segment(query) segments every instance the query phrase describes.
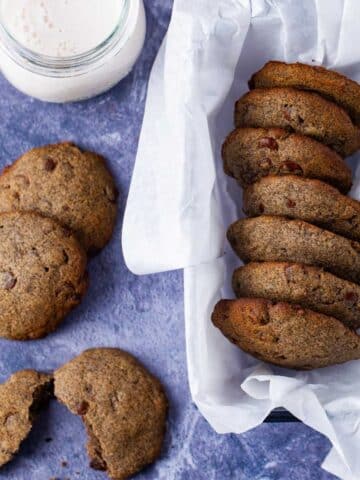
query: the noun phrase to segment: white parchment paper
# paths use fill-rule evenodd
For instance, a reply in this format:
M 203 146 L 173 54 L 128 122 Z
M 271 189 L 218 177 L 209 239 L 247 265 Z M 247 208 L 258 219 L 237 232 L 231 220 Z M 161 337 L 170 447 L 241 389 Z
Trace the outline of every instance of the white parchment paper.
M 243 432 L 261 423 L 273 407 L 285 407 L 304 422 L 327 436 L 334 446 L 323 464 L 324 468 L 345 480 L 360 480 L 360 361 L 309 372 L 296 372 L 267 365 L 241 352 L 227 341 L 210 323 L 212 308 L 218 299 L 234 297 L 230 284 L 231 273 L 240 263 L 225 241 L 225 232 L 228 225 L 241 216 L 241 189 L 223 173 L 220 155 L 221 143 L 232 127 L 234 101 L 246 91 L 248 78 L 267 61 L 273 59 L 320 64 L 340 71 L 360 82 L 360 0 L 175 0 L 172 18 L 168 33 L 155 62 L 150 79 L 142 132 L 125 216 L 123 232 L 123 250 L 128 267 L 138 275 L 184 267 L 185 316 L 189 381 L 193 399 L 202 413 L 217 432 Z M 356 175 L 352 195 L 360 200 L 360 171 L 356 167 L 358 157 L 354 156 L 350 161 Z

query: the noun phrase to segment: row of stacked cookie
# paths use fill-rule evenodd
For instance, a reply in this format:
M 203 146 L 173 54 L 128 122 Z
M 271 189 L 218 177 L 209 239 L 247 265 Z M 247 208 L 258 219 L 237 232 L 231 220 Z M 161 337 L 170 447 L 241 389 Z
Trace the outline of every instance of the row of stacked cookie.
M 360 358 L 360 338 L 355 331 L 360 325 L 360 203 L 344 195 L 351 187 L 351 174 L 342 157 L 353 154 L 360 146 L 360 86 L 338 73 L 306 65 L 269 62 L 248 82 L 251 90 L 235 104 L 235 124 L 237 128 L 226 140 L 223 147 L 224 171 L 236 178 L 244 188 L 243 209 L 250 218 L 237 221 L 228 229 L 228 239 L 235 252 L 247 264 L 234 272 L 232 285 L 239 300 L 222 300 L 214 307 L 213 322 L 228 338 L 244 350 L 263 360 L 286 367 L 306 369 L 316 368 Z
M 0 177 L 0 336 L 11 339 L 25 340 L 39 338 L 54 330 L 68 313 L 80 302 L 87 289 L 87 254 L 92 254 L 104 247 L 111 237 L 115 223 L 117 193 L 113 179 L 102 157 L 92 152 L 82 151 L 72 143 L 62 143 L 33 149 L 23 155 L 12 165 L 5 168 Z

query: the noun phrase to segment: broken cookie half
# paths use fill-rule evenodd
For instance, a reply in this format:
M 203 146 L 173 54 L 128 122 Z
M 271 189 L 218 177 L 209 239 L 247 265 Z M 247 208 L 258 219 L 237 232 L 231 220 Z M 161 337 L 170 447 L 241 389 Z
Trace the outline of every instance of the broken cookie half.
M 52 396 L 53 384 L 52 376 L 31 370 L 22 370 L 15 373 L 4 383 L 0 385 L 0 467 L 10 461 L 19 449 L 20 445 L 29 433 L 39 410 L 44 406 L 48 399 Z
M 93 468 L 106 471 L 112 480 L 124 480 L 155 460 L 160 454 L 164 436 L 167 410 L 167 400 L 160 382 L 154 377 L 131 355 L 121 350 L 113 348 L 97 348 L 88 350 L 60 368 L 55 373 L 55 396 L 74 413 L 82 417 L 88 433 L 88 452 Z

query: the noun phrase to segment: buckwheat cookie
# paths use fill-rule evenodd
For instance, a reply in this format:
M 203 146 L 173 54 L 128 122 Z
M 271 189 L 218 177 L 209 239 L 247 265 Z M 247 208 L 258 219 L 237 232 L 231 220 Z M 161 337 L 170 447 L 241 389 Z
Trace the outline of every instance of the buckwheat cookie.
M 237 297 L 253 297 L 264 298 L 269 300 L 287 302 L 293 304 L 300 304 L 305 307 L 324 314 L 335 317 L 349 327 L 355 329 L 360 328 L 360 286 L 340 278 L 320 268 L 297 263 L 279 262 L 252 262 L 234 271 L 232 282 L 234 291 Z
M 274 303 L 265 299 L 244 298 L 236 300 L 221 300 L 215 307 L 212 317 L 212 321 L 229 340 L 246 352 L 260 359 L 283 367 L 308 370 L 333 365 L 360 358 L 360 336 L 336 319 L 298 306 L 285 303 Z
M 4 383 L 0 385 L 0 466 L 2 466 L 11 460 L 18 450 L 22 441 L 26 438 L 30 431 L 38 413 L 41 408 L 45 404 L 52 394 L 52 377 L 32 370 L 23 370 L 15 373 Z
M 272 176 L 263 178 L 246 189 L 243 195 L 243 208 L 247 216 L 270 215 L 278 215 L 301 219 L 358 241 L 360 240 L 360 202 L 343 195 L 335 188 L 321 181 L 301 178 L 293 175 L 280 177 Z
M 346 238 L 300 220 L 293 220 L 282 217 L 264 216 L 239 220 L 230 226 L 227 233 L 228 239 L 232 247 L 239 257 L 245 262 L 254 261 L 277 261 L 302 263 L 321 267 L 342 278 L 358 283 L 360 282 L 360 243 Z
M 343 108 L 315 93 L 291 88 L 273 88 L 265 89 L 256 89 L 249 92 L 236 102 L 235 111 L 235 127 L 254 127 L 269 128 L 278 127 L 312 137 L 332 148 L 343 156 L 350 155 L 360 148 L 360 129 L 353 124 L 348 114 Z
M 293 174 L 298 176 L 318 179 L 330 183 L 346 194 L 352 186 L 351 170 L 337 153 L 325 145 L 307 136 L 295 133 L 291 133 L 283 129 L 277 128 L 266 129 L 262 128 L 237 128 L 227 137 L 222 148 L 222 154 L 225 173 L 233 177 L 244 187 L 251 184 L 265 176 Z
M 87 288 L 86 261 L 86 253 L 71 232 L 51 219 L 34 212 L 9 212 L 0 214 L 0 336 L 12 339 L 23 340 L 39 338 L 54 330 L 68 312 L 74 308 L 81 300 Z
M 36 211 L 44 215 L 55 219 L 75 232 L 79 240 L 88 252 L 94 253 L 104 247 L 111 237 L 116 219 L 116 209 L 117 191 L 112 177 L 106 166 L 104 159 L 95 153 L 81 150 L 72 143 L 61 143 L 35 148 L 25 153 L 12 165 L 5 168 L 0 178 L 0 211 Z
M 164 436 L 167 408 L 167 401 L 160 383 L 130 354 L 114 348 L 96 348 L 85 351 L 55 372 L 55 396 L 75 414 L 81 415 L 86 426 L 89 438 L 87 447 L 93 468 L 106 471 L 113 480 L 124 480 L 155 460 L 160 454 Z
M 289 64 L 277 61 L 270 61 L 260 70 L 253 75 L 249 82 L 249 88 L 289 87 L 293 87 L 304 90 L 309 90 L 314 91 L 334 101 L 347 110 L 356 124 L 360 125 L 360 85 L 356 82 L 337 72 L 319 66 L 315 66 L 299 63 L 293 63 Z

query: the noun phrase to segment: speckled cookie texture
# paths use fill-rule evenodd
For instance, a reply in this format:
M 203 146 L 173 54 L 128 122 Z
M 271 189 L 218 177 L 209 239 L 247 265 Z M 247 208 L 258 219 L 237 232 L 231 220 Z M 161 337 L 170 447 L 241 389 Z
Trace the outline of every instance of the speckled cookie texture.
M 54 330 L 63 319 L 81 300 L 87 288 L 86 259 L 86 253 L 71 232 L 53 220 L 32 212 L 11 212 L 0 214 L 0 336 L 12 339 L 22 340 L 39 338 Z
M 32 149 L 24 154 L 12 165 L 5 168 L 0 178 L 0 211 L 36 211 L 46 216 L 53 218 L 73 230 L 88 253 L 95 253 L 105 246 L 111 237 L 116 219 L 117 204 L 117 191 L 112 177 L 106 166 L 104 159 L 95 153 L 81 150 L 74 144 L 65 142 Z
M 263 299 L 244 298 L 236 300 L 221 300 L 215 307 L 212 317 L 213 324 L 219 328 L 228 339 L 243 350 L 262 360 L 284 367 L 308 370 L 340 363 L 360 358 L 360 336 L 336 319 L 310 310 L 304 309 L 297 305 L 292 305 L 285 303 L 276 303 Z
M 243 196 L 243 205 L 244 211 L 248 216 L 269 215 L 278 215 L 301 219 L 358 241 L 360 240 L 360 202 L 339 193 L 337 189 L 321 181 L 301 178 L 291 175 L 281 177 L 271 176 L 262 179 L 246 189 Z
M 160 454 L 164 436 L 167 407 L 167 401 L 159 381 L 154 377 L 131 355 L 118 349 L 98 348 L 86 351 L 55 372 L 55 396 L 75 414 L 81 415 L 86 426 L 89 438 L 88 443 L 88 452 L 93 468 L 106 471 L 112 480 L 124 480 L 155 460 Z
M 337 318 L 350 328 L 360 329 L 360 286 L 340 278 L 320 268 L 297 263 L 281 262 L 252 262 L 235 270 L 232 281 L 234 291 L 237 297 L 255 297 L 301 305 L 312 310 Z
M 266 129 L 262 128 L 245 128 L 236 129 L 227 136 L 222 148 L 222 153 L 225 173 L 237 179 L 241 186 L 245 187 L 265 176 L 272 175 L 283 175 L 292 174 L 302 177 L 319 179 L 333 185 L 345 193 L 352 187 L 351 170 L 337 153 L 325 145 L 307 136 L 295 133 L 291 133 L 283 129 L 277 128 Z
M 52 378 L 50 375 L 39 373 L 33 370 L 23 370 L 15 373 L 4 383 L 0 385 L 0 467 L 11 460 L 18 450 L 22 441 L 26 438 L 30 431 L 37 414 L 39 410 L 51 396 L 52 388 Z
M 257 217 L 238 220 L 229 227 L 227 234 L 230 243 L 237 254 L 244 261 L 279 261 L 301 263 L 321 267 L 340 277 L 360 284 L 360 243 L 346 238 L 303 221 L 290 219 L 284 217 L 266 216 Z
M 294 87 L 303 90 L 308 90 L 315 91 L 334 101 L 347 110 L 356 124 L 360 125 L 360 85 L 356 82 L 335 71 L 329 70 L 320 66 L 315 66 L 299 63 L 287 63 L 276 61 L 270 61 L 264 65 L 264 67 L 253 75 L 249 82 L 249 88 L 289 87 Z
M 249 92 L 236 102 L 235 109 L 235 127 L 254 127 L 269 128 L 278 127 L 309 136 L 329 146 L 343 156 L 350 155 L 360 148 L 360 129 L 352 123 L 351 119 L 343 108 L 315 93 L 291 88 L 273 88 L 256 89 Z

